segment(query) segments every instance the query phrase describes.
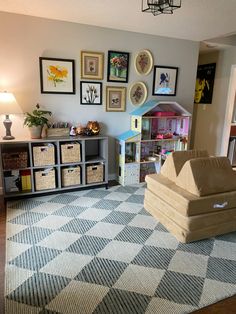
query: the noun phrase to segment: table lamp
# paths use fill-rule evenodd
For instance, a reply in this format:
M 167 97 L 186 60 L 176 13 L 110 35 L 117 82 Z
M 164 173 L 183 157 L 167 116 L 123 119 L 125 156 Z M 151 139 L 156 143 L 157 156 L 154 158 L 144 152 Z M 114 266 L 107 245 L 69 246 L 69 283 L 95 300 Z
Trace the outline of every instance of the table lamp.
M 0 92 L 0 114 L 5 114 L 6 116 L 5 121 L 4 119 L 3 123 L 6 129 L 6 135 L 2 138 L 5 140 L 10 140 L 14 139 L 14 136 L 11 135 L 11 128 L 12 122 L 9 118 L 9 114 L 13 114 L 22 113 L 22 111 L 15 98 L 13 94 L 12 93 L 4 92 Z

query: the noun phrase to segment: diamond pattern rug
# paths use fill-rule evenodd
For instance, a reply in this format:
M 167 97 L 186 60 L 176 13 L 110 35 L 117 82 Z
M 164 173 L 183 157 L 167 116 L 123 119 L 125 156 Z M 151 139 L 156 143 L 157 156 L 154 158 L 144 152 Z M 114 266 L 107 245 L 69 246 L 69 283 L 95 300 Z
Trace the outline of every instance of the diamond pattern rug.
M 59 195 L 52 195 L 17 201 L 8 202 L 7 217 L 7 256 L 5 289 L 6 301 L 6 314 L 29 313 L 51 314 L 128 313 L 163 313 L 167 314 L 188 313 L 236 293 L 236 233 L 233 233 L 188 244 L 179 243 L 166 229 L 143 208 L 144 184 L 126 187 L 116 186 L 108 190 L 100 189 L 77 191 Z

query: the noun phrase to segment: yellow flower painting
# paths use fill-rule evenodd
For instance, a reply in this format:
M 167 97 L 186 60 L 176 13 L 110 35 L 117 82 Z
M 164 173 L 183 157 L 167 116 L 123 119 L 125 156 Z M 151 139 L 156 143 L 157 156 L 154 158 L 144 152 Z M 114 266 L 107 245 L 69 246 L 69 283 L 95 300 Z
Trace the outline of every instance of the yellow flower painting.
M 40 73 L 40 77 L 41 93 L 68 94 L 75 94 L 75 60 L 71 59 L 63 59 L 55 58 L 39 57 Z
M 69 77 L 68 76 L 68 72 L 67 68 L 59 66 L 60 65 L 53 66 L 55 65 L 49 65 L 47 70 L 48 76 L 48 81 L 52 81 L 55 87 L 59 84 L 65 82 L 65 78 Z

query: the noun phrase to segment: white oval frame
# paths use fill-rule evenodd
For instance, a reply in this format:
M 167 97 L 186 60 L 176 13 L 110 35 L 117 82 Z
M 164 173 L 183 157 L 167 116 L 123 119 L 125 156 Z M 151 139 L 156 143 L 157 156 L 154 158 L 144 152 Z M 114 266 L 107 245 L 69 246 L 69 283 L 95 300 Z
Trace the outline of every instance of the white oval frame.
M 147 89 L 147 87 L 145 83 L 139 81 L 137 82 L 132 83 L 130 87 L 129 88 L 129 99 L 132 104 L 133 105 L 137 107 L 140 106 L 146 101 L 148 92 Z M 139 103 L 134 103 L 131 96 L 131 92 L 132 90 L 135 86 L 136 85 L 141 85 L 143 89 L 144 93 L 144 95 L 143 100 Z
M 151 71 L 153 67 L 153 58 L 152 54 L 149 50 L 145 49 L 144 49 L 140 51 L 136 54 L 134 61 L 134 65 L 136 72 L 140 75 L 148 75 Z M 137 67 L 137 60 L 139 56 L 142 53 L 146 53 L 148 56 L 150 63 L 150 65 L 146 72 L 140 72 Z

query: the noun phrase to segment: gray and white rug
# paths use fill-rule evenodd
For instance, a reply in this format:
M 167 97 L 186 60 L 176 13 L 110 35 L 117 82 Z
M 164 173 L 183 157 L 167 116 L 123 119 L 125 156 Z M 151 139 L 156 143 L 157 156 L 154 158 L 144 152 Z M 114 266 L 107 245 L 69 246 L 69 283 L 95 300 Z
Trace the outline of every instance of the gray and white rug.
M 116 186 L 108 190 L 102 189 L 86 190 L 9 202 L 7 213 L 7 255 L 5 292 L 6 298 L 6 314 L 31 313 L 49 314 L 54 313 L 73 314 L 102 313 L 163 313 L 167 314 L 188 313 L 236 293 L 236 232 L 226 235 L 190 244 L 181 244 L 155 219 L 146 212 L 143 206 L 144 185 L 126 187 Z

